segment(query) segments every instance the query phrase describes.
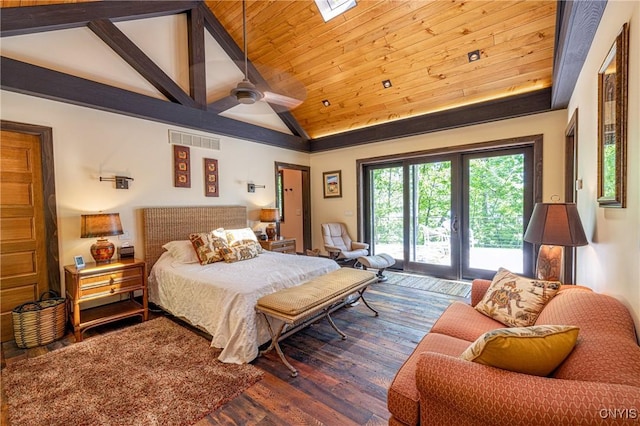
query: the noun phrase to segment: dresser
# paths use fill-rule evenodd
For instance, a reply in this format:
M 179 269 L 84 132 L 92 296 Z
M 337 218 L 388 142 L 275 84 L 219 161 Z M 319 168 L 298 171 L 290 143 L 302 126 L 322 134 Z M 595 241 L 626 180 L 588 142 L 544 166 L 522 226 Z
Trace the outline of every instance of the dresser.
M 277 240 L 261 240 L 260 243 L 263 249 L 276 252 L 291 254 L 296 254 L 296 238 L 281 238 Z
M 120 259 L 104 264 L 89 263 L 83 268 L 78 268 L 74 265 L 65 266 L 65 280 L 70 320 L 72 324 L 76 341 L 81 341 L 83 333 L 86 329 L 110 322 L 133 316 L 141 316 L 144 322 L 148 317 L 148 301 L 146 273 L 146 265 L 144 261 L 137 259 Z M 142 292 L 142 302 L 136 301 L 133 296 L 136 291 Z M 92 301 L 93 307 L 82 307 Z M 110 304 L 108 298 L 115 299 Z

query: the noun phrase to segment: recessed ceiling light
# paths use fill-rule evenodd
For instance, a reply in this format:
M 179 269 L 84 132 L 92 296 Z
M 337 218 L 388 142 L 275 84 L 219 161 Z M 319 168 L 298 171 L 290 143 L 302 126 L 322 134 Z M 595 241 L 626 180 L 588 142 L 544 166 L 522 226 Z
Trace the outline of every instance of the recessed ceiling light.
M 386 80 L 382 81 L 382 84 L 384 88 L 388 88 L 392 87 L 392 84 L 390 80 Z
M 329 100 L 325 99 L 326 100 L 322 100 L 322 104 L 326 107 L 330 106 L 331 105 Z
M 479 50 L 474 50 L 476 51 L 469 52 L 468 55 L 468 60 L 469 62 L 473 62 L 479 60 L 480 58 L 480 54 Z

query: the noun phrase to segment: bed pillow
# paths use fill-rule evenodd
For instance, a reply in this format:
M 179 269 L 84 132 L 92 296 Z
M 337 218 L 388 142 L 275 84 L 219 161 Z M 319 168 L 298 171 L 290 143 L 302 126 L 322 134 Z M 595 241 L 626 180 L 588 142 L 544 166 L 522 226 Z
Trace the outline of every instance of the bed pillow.
M 189 264 L 192 263 L 199 263 L 199 259 L 194 248 L 193 244 L 188 240 L 181 240 L 177 241 L 172 241 L 162 246 L 165 250 L 169 252 L 173 258 L 181 263 Z
M 211 233 L 215 236 L 226 240 L 226 232 L 224 228 L 221 227 L 211 231 Z
M 254 232 L 251 228 L 243 228 L 237 229 L 225 230 L 226 238 L 229 246 L 232 246 L 254 242 L 258 245 L 258 253 L 262 253 L 262 249 L 258 242 L 257 238 Z
M 189 238 L 198 258 L 200 264 L 203 265 L 221 261 L 224 259 L 220 250 L 228 246 L 225 239 L 215 236 L 212 231 L 207 233 L 193 233 L 189 235 Z
M 466 360 L 507 370 L 521 373 L 542 376 L 547 376 L 560 365 L 570 353 L 575 345 L 580 328 L 573 326 L 551 325 L 540 325 L 542 326 L 504 328 L 490 331 L 479 337 L 460 357 Z
M 232 246 L 228 246 L 220 250 L 225 262 L 230 263 L 245 260 L 251 259 L 257 257 L 259 253 L 258 249 L 260 246 L 256 243 L 251 242 L 247 244 L 239 244 Z
M 546 281 L 523 277 L 512 273 L 504 268 L 500 268 L 494 277 L 492 283 L 481 301 L 476 305 L 475 309 L 482 313 L 507 326 L 514 327 L 524 327 L 534 325 L 541 311 L 560 289 L 561 283 L 557 281 Z

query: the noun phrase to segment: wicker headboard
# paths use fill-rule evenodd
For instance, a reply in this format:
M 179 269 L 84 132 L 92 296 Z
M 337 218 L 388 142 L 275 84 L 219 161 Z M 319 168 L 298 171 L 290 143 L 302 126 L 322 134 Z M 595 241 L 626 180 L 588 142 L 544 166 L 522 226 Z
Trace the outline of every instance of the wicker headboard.
M 206 207 L 160 207 L 143 209 L 144 248 L 145 258 L 148 272 L 164 251 L 162 245 L 170 241 L 179 240 L 187 240 L 190 233 L 197 232 L 207 232 L 220 227 L 231 229 L 247 227 L 247 212 L 245 206 L 208 206 Z

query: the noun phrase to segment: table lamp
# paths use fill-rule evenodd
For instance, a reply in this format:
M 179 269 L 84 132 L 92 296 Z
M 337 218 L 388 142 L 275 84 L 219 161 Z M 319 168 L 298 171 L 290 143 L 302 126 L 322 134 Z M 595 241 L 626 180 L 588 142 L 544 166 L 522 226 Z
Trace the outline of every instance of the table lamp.
M 280 218 L 279 209 L 277 208 L 262 208 L 260 215 L 260 221 L 269 223 L 265 230 L 266 233 L 269 240 L 275 240 L 278 235 L 277 224 Z
M 115 252 L 115 245 L 104 237 L 124 234 L 119 216 L 119 213 L 111 213 L 109 214 L 99 214 L 81 215 L 81 238 L 98 238 L 97 242 L 91 246 L 91 254 L 97 264 L 109 262 Z
M 564 264 L 564 247 L 570 247 L 583 246 L 588 244 L 575 203 L 536 203 L 532 215 L 524 236 L 525 241 L 536 244 L 541 244 L 538 255 L 536 267 L 537 279 L 551 281 L 561 281 Z

